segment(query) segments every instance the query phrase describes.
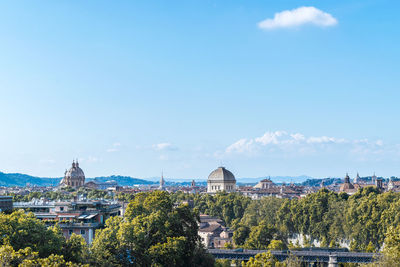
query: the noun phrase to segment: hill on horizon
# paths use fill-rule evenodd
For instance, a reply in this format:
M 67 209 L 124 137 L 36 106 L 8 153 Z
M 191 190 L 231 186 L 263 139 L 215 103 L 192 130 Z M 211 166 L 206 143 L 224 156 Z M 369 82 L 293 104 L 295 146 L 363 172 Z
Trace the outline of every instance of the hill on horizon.
M 18 173 L 6 173 L 0 172 L 0 186 L 12 187 L 13 186 L 25 186 L 29 184 L 33 186 L 55 186 L 59 184 L 62 178 L 61 177 L 57 178 L 39 177 Z M 150 181 L 142 179 L 130 177 L 131 176 L 125 176 L 113 175 L 111 176 L 103 177 L 86 178 L 86 181 L 96 180 L 102 182 L 114 180 L 120 185 L 122 186 L 141 185 L 145 185 L 154 184 L 155 182 Z
M 60 177 L 55 178 L 43 177 L 39 177 L 18 173 L 6 173 L 0 172 L 0 186 L 12 187 L 13 186 L 25 186 L 29 184 L 33 186 L 55 186 L 59 184 L 62 178 Z M 294 183 L 298 184 L 311 185 L 319 183 L 323 180 L 327 179 L 328 184 L 331 182 L 338 181 L 338 178 L 315 178 L 305 175 L 298 176 L 275 176 L 267 177 L 247 178 L 245 177 L 237 178 L 237 183 L 242 185 L 249 184 L 255 184 L 262 180 L 262 179 L 269 178 L 276 183 Z M 157 184 L 160 178 L 158 177 L 153 177 L 141 179 L 128 176 L 112 175 L 110 176 L 102 176 L 91 178 L 86 178 L 86 181 L 96 180 L 100 182 L 104 182 L 114 180 L 121 186 L 146 185 Z M 165 178 L 168 185 L 183 184 L 183 185 L 191 183 L 192 179 Z M 196 179 L 196 183 L 201 184 L 206 183 L 207 179 Z

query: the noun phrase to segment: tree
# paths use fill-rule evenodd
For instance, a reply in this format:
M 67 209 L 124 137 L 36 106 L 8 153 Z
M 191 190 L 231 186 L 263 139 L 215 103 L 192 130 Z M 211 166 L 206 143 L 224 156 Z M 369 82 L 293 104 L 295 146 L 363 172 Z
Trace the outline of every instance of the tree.
M 67 240 L 63 250 L 63 254 L 66 261 L 70 261 L 76 263 L 87 263 L 89 258 L 89 252 L 85 239 L 80 235 L 76 235 L 74 232 L 69 239 L 70 240 Z
M 400 225 L 396 227 L 390 227 L 386 235 L 385 241 L 385 246 L 383 251 L 386 256 L 392 259 L 400 264 Z
M 233 236 L 233 241 L 236 246 L 240 246 L 244 244 L 250 233 L 250 229 L 246 226 L 240 226 L 234 231 Z
M 120 217 L 111 217 L 105 221 L 105 228 L 101 230 L 97 230 L 95 239 L 92 244 L 91 251 L 95 262 L 101 263 L 105 266 L 118 266 L 121 262 L 121 257 L 118 255 L 123 255 L 124 252 L 120 245 L 118 237 L 118 232 L 120 228 L 121 223 L 123 219 Z
M 129 203 L 125 214 L 124 219 L 117 219 L 107 220 L 106 227 L 97 234 L 92 247 L 93 255 L 98 263 L 102 263 L 106 262 L 115 266 L 205 266 L 210 263 L 210 258 L 202 247 L 198 233 L 198 216 L 186 204 L 175 208 L 168 193 L 160 191 L 153 191 L 155 192 L 137 194 L 133 200 Z
M 277 261 L 271 253 L 270 251 L 262 253 L 255 255 L 254 259 L 252 256 L 245 264 L 243 261 L 242 266 L 245 267 L 275 267 L 277 263 Z
M 267 249 L 271 241 L 272 240 L 278 237 L 278 234 L 276 228 L 275 228 L 271 225 L 267 224 L 263 221 L 260 225 L 252 227 L 249 236 L 244 245 L 245 248 L 252 249 L 259 249 L 257 250 Z
M 152 258 L 152 266 L 186 266 L 184 261 L 185 257 L 184 253 L 185 253 L 186 237 L 173 237 L 175 238 L 168 237 L 167 242 L 163 243 L 158 243 L 154 245 L 149 248 L 149 257 Z
M 47 228 L 44 223 L 35 218 L 35 216 L 31 213 L 25 214 L 21 209 L 10 214 L 0 214 L 0 245 L 9 244 L 16 250 L 23 249 L 29 247 L 38 252 L 40 257 L 46 257 L 52 254 L 61 254 L 65 239 L 57 226 Z
M 12 246 L 6 245 L 0 246 L 0 265 L 3 266 L 35 267 L 47 266 L 54 267 L 76 267 L 81 266 L 90 267 L 87 265 L 83 265 L 65 261 L 63 255 L 56 255 L 52 254 L 45 258 L 39 258 L 38 252 L 35 252 L 29 247 L 15 251 Z
M 272 240 L 268 246 L 268 250 L 286 250 L 287 248 L 287 247 L 284 242 L 283 242 L 280 240 Z

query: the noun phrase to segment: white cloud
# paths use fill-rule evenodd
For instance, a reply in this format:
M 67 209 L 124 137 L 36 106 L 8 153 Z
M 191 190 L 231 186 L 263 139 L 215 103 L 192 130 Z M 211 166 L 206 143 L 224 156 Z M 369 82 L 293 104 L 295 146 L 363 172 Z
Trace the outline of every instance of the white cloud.
M 100 162 L 103 160 L 94 156 L 89 156 L 86 158 L 80 158 L 78 159 L 79 163 L 85 162 L 90 163 L 95 163 Z
M 352 152 L 367 151 L 378 151 L 383 145 L 383 141 L 379 140 L 372 142 L 367 139 L 353 140 L 349 140 L 342 138 L 323 136 L 313 136 L 307 137 L 303 134 L 299 133 L 288 133 L 284 131 L 276 131 L 274 132 L 267 132 L 260 137 L 250 138 L 243 138 L 228 146 L 224 152 L 217 152 L 219 156 L 231 154 L 241 154 L 254 155 L 258 153 L 276 153 L 279 151 L 283 153 L 287 153 L 292 155 L 299 154 L 305 154 L 316 153 L 319 151 L 334 151 L 337 147 L 339 152 L 342 149 Z
M 158 144 L 154 144 L 152 147 L 156 150 L 161 151 L 165 151 L 170 150 L 168 151 L 177 150 L 177 148 L 170 143 L 160 143 Z
M 121 144 L 117 142 L 113 144 L 112 147 L 107 149 L 106 152 L 110 153 L 119 151 L 119 146 L 120 148 Z
M 378 140 L 374 143 L 378 146 L 383 146 L 383 141 L 382 140 Z
M 264 145 L 271 144 L 277 144 L 279 143 L 278 138 L 283 136 L 286 135 L 287 135 L 287 133 L 283 131 L 277 131 L 275 132 L 267 132 L 261 137 L 255 139 L 255 141 Z
M 333 26 L 338 23 L 337 19 L 330 14 L 322 11 L 316 8 L 311 6 L 312 7 L 301 7 L 291 10 L 286 10 L 281 12 L 275 13 L 274 18 L 270 18 L 262 21 L 258 23 L 258 27 L 262 29 L 269 30 L 279 28 L 290 28 L 304 25 L 309 24 L 324 27 Z
M 344 139 L 340 139 L 332 137 L 322 136 L 320 137 L 311 137 L 307 139 L 307 143 L 311 143 L 309 144 L 316 143 L 320 144 L 327 143 L 337 143 L 337 144 L 341 143 L 345 143 L 347 141 Z
M 231 145 L 227 147 L 226 151 L 227 153 L 236 152 L 242 153 L 245 152 L 249 152 L 251 149 L 251 145 L 253 144 L 253 140 L 248 141 L 247 139 L 241 139 Z

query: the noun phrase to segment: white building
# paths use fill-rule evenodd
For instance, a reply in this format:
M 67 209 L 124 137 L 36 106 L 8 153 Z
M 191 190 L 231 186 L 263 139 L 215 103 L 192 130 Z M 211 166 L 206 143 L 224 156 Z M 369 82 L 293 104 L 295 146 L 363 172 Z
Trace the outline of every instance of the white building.
M 207 193 L 215 193 L 219 191 L 234 192 L 236 191 L 236 180 L 233 174 L 228 170 L 223 167 L 219 167 L 210 174 L 207 181 Z
M 275 186 L 275 184 L 268 178 L 269 179 L 265 179 L 261 180 L 258 184 L 254 186 L 254 188 L 263 189 L 269 189 Z

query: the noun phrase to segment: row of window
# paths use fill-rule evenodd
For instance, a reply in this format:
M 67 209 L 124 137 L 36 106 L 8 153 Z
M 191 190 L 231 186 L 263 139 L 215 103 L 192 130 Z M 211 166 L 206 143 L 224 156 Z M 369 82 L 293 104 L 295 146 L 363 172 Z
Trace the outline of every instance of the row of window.
M 76 182 L 75 184 L 75 182 L 71 182 L 71 186 L 78 186 L 82 184 L 80 182 Z
M 85 235 L 86 233 L 87 232 L 83 229 L 81 229 L 80 232 L 81 235 Z M 71 236 L 73 232 L 73 230 L 69 230 L 69 235 Z
M 227 185 L 226 187 L 225 185 L 225 190 L 233 190 L 233 186 L 231 185 Z M 220 186 L 219 185 L 217 186 L 211 186 L 211 189 L 214 190 L 220 190 Z

